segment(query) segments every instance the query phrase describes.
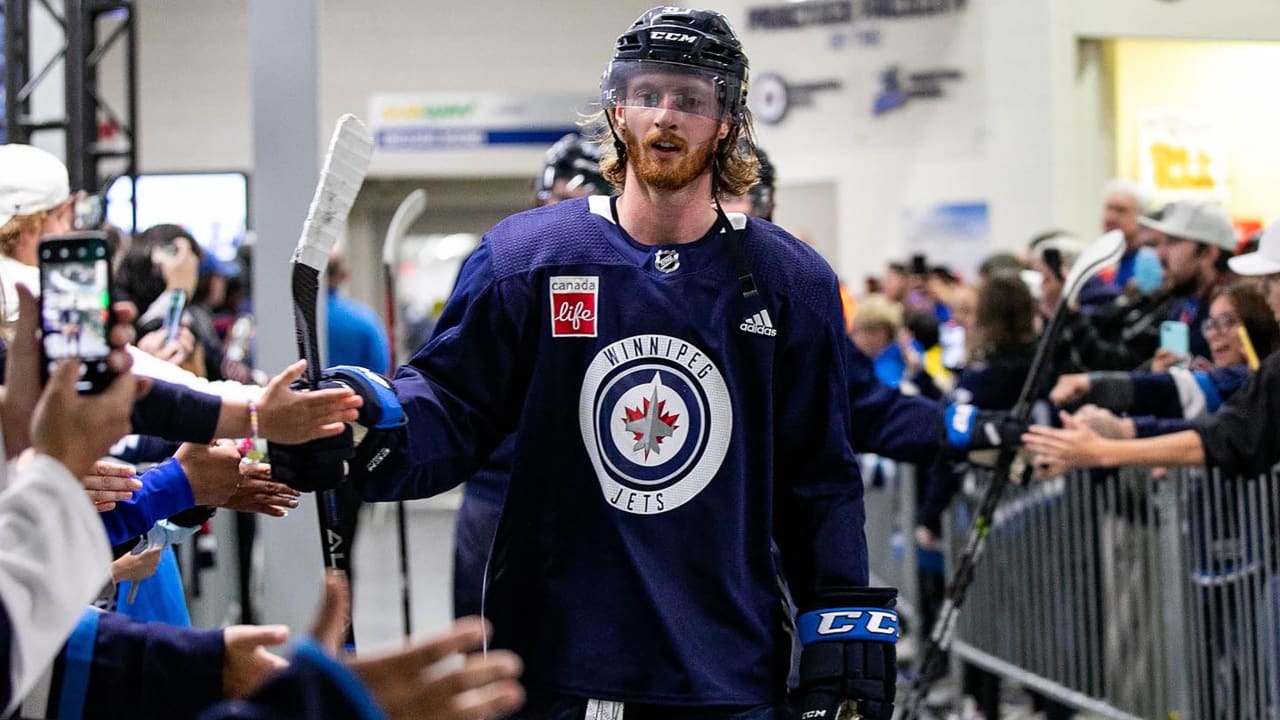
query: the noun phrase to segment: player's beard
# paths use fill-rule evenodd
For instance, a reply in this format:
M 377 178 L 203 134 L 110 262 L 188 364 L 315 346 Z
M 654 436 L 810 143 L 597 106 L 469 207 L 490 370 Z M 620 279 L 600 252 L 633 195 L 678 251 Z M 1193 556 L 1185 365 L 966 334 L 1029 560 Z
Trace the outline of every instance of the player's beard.
M 676 135 L 658 130 L 651 131 L 640 141 L 630 129 L 623 127 L 623 133 L 628 161 L 634 164 L 636 175 L 647 184 L 661 190 L 676 190 L 686 186 L 700 176 L 712 163 L 717 141 L 715 136 L 700 145 L 690 147 L 686 141 Z M 676 161 L 660 160 L 652 156 L 652 143 L 661 142 L 677 147 L 686 153 Z

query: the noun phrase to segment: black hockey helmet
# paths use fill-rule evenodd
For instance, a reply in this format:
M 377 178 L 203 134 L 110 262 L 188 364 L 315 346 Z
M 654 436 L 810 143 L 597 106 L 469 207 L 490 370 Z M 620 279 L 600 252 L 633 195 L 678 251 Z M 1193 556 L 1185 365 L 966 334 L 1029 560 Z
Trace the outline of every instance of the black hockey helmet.
M 737 123 L 742 121 L 745 110 L 749 75 L 748 63 L 740 42 L 726 18 L 718 12 L 674 7 L 655 7 L 645 12 L 616 40 L 613 58 L 603 75 L 601 83 L 602 105 L 606 108 L 635 105 L 650 106 L 645 98 L 632 96 L 628 91 L 631 78 L 647 71 L 673 73 L 700 77 L 711 82 L 715 95 L 709 103 L 700 98 L 687 98 L 674 109 Z
M 599 144 L 576 133 L 567 133 L 546 151 L 542 168 L 535 182 L 535 195 L 540 204 L 550 200 L 557 180 L 566 180 L 566 190 L 573 191 L 585 188 L 592 193 L 609 194 L 613 189 L 603 176 L 600 166 L 601 148 Z

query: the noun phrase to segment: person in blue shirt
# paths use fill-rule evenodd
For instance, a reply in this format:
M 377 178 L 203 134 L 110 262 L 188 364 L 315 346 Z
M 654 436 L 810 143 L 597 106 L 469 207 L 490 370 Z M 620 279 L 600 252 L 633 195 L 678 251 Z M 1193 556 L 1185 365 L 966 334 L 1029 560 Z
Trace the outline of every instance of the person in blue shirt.
M 345 260 L 340 254 L 335 253 L 330 256 L 327 271 L 328 286 L 326 307 L 327 323 L 327 356 L 329 364 L 363 367 L 382 375 L 388 374 L 390 361 L 389 341 L 383 323 L 371 308 L 343 294 L 340 290 L 350 276 Z M 358 530 L 361 499 L 348 485 L 337 490 L 338 522 L 341 533 L 353 544 Z
M 328 361 L 330 365 L 351 365 L 367 368 L 382 375 L 388 373 L 390 360 L 389 345 L 384 326 L 375 311 L 369 307 L 343 294 L 340 290 L 349 277 L 349 271 L 342 256 L 335 254 L 330 257 L 327 269 L 328 289 L 326 308 L 327 319 Z

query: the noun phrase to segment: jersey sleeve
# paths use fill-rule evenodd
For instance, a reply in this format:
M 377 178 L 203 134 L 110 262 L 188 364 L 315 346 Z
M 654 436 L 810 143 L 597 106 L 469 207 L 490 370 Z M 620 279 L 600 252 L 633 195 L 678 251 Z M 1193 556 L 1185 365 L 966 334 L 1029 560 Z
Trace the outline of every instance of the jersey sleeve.
M 222 700 L 222 674 L 225 655 L 223 630 L 197 630 L 135 621 L 118 614 L 82 607 L 79 619 L 54 662 L 38 686 L 23 702 L 21 718 L 82 718 L 86 720 L 144 717 L 194 717 L 203 709 Z
M 361 491 L 368 500 L 433 496 L 468 479 L 506 436 L 514 432 L 523 393 L 528 384 L 528 367 L 521 363 L 524 318 L 530 310 L 526 279 L 522 277 L 499 282 L 494 276 L 487 243 L 483 243 L 465 263 L 432 337 L 407 364 L 398 368 L 393 382 L 407 419 L 406 468 L 365 479 Z
M 197 720 L 302 720 L 385 720 L 386 716 L 358 677 L 336 660 L 326 655 L 312 640 L 299 645 L 290 667 L 277 673 L 247 699 L 221 703 L 204 711 Z
M 29 692 L 57 654 L 84 609 L 110 577 L 111 554 L 103 528 L 80 483 L 58 462 L 46 456 L 38 456 L 23 468 L 10 487 L 0 494 L 0 631 L 5 669 L 3 680 L 3 703 L 8 709 Z
M 853 451 L 873 453 L 899 461 L 928 464 L 936 454 L 941 433 L 941 410 L 936 402 L 920 396 L 907 396 L 878 382 L 871 361 L 847 339 L 845 357 L 851 429 L 850 439 Z
M 849 343 L 845 340 L 836 284 L 833 276 L 823 312 L 811 313 L 810 326 L 792 334 L 779 360 L 776 428 L 779 513 L 776 537 L 794 598 L 799 607 L 809 605 L 829 589 L 868 585 L 867 548 L 864 533 L 863 487 L 850 441 L 850 410 L 846 369 Z M 799 308 L 791 314 L 795 323 L 809 310 Z
M 1280 461 L 1280 353 L 1272 353 L 1263 362 L 1258 372 L 1215 414 L 1196 423 L 1204 448 L 1206 461 L 1210 465 L 1218 466 L 1228 473 L 1252 474 L 1265 472 Z
M 190 483 L 177 459 L 171 458 L 141 474 L 143 487 L 128 500 L 118 501 L 115 508 L 101 515 L 101 522 L 106 528 L 111 545 L 115 546 L 145 534 L 156 523 L 183 510 L 193 507 L 195 503 Z

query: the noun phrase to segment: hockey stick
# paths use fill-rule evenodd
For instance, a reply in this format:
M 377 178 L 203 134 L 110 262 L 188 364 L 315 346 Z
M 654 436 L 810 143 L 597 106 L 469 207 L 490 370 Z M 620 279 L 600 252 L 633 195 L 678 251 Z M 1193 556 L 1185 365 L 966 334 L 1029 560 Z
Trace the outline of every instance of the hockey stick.
M 291 261 L 291 284 L 296 334 L 299 356 L 307 361 L 306 382 L 314 390 L 319 389 L 321 369 L 316 320 L 320 273 L 326 268 L 329 256 L 345 226 L 346 219 L 363 182 L 371 159 L 373 144 L 367 128 L 355 115 L 346 114 L 339 119 L 330 142 L 310 208 Z M 351 564 L 347 538 L 342 536 L 338 521 L 336 492 L 323 490 L 317 497 L 319 526 L 326 567 L 340 570 L 349 575 Z M 347 646 L 354 648 L 353 623 L 347 618 Z
M 1000 448 L 993 477 L 981 501 L 966 543 L 960 555 L 926 650 L 919 663 L 904 709 L 903 718 L 912 719 L 918 717 L 928 693 L 930 680 L 946 660 L 961 607 L 974 578 L 974 570 L 983 552 L 996 508 L 1009 481 L 1012 464 L 1018 450 L 1007 445 Z M 1121 231 L 1112 231 L 1093 241 L 1078 258 L 1064 282 L 1063 295 L 1040 338 L 1037 350 L 1011 415 L 1020 425 L 1027 422 L 1050 355 L 1056 346 L 1066 318 L 1068 305 L 1074 303 L 1086 281 L 1118 260 L 1124 249 L 1124 239 Z
M 385 292 L 385 313 L 388 339 L 390 347 L 390 367 L 393 373 L 398 361 L 401 324 L 398 317 L 398 304 L 395 293 L 399 251 L 401 242 L 411 226 L 425 210 L 427 195 L 424 189 L 416 189 L 405 198 L 397 208 L 388 227 L 383 246 L 383 257 Z M 400 555 L 401 606 L 403 633 L 405 638 L 412 637 L 411 602 L 411 591 L 407 542 L 407 521 L 404 501 L 398 501 L 396 505 L 396 518 Z

